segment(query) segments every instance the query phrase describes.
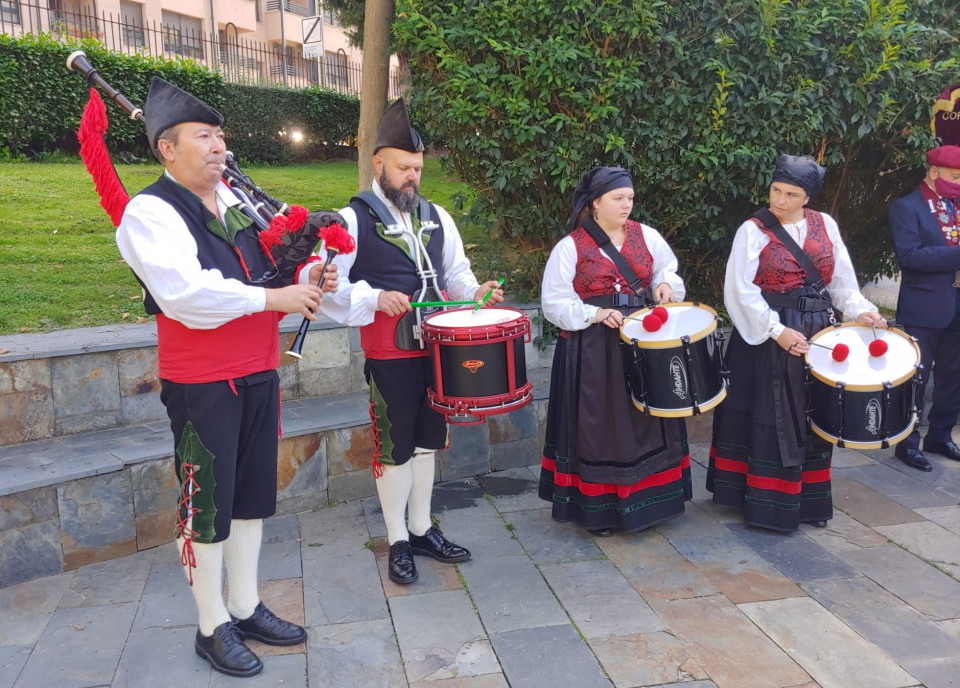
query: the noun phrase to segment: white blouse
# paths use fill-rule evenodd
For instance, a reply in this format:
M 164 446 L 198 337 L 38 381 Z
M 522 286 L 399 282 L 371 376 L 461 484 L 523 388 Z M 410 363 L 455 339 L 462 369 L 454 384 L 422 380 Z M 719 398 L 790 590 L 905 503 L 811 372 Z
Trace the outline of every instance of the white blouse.
M 751 345 L 759 345 L 768 338 L 776 340 L 784 330 L 777 313 L 763 300 L 760 287 L 752 283 L 758 271 L 760 254 L 770 241 L 769 237 L 749 219 L 738 228 L 727 264 L 724 287 L 724 302 L 733 324 L 744 340 Z M 827 234 L 833 246 L 834 272 L 827 289 L 835 307 L 851 320 L 863 313 L 878 310 L 860 292 L 850 257 L 841 237 L 836 221 L 826 213 L 821 213 Z M 806 218 L 796 223 L 783 225 L 790 237 L 802 248 L 807 234 Z
M 571 236 L 565 236 L 552 250 L 544 272 L 541 296 L 541 305 L 545 318 L 564 330 L 572 331 L 583 330 L 594 323 L 598 307 L 584 303 L 574 289 L 573 283 L 578 256 L 576 246 Z M 670 286 L 676 300 L 681 301 L 686 294 L 684 283 L 677 273 L 677 259 L 667 243 L 657 230 L 641 223 L 644 241 L 653 258 L 653 276 L 651 284 L 655 286 L 665 282 Z M 601 248 L 601 253 L 610 261 L 609 255 Z

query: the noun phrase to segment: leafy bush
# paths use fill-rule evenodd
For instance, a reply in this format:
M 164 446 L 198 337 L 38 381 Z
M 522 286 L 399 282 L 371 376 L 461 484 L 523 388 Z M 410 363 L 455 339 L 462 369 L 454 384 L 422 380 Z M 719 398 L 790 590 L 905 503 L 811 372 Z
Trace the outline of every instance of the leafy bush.
M 535 291 L 547 247 L 563 233 L 572 191 L 582 173 L 596 164 L 622 165 L 633 171 L 637 196 L 635 216 L 661 229 L 678 254 L 693 295 L 716 303 L 732 232 L 765 197 L 776 157 L 780 152 L 817 155 L 828 169 L 827 190 L 811 205 L 836 215 L 862 275 L 891 269 L 890 253 L 881 237 L 887 203 L 919 180 L 922 151 L 932 143 L 928 127 L 931 104 L 940 90 L 956 80 L 958 18 L 935 0 L 739 0 L 657 2 L 624 0 L 399 0 L 394 33 L 410 57 L 414 108 L 431 130 L 449 144 L 452 167 L 479 192 L 472 211 L 521 249 L 520 254 L 540 256 L 537 266 L 527 268 L 525 286 Z
M 78 152 L 76 133 L 89 88 L 80 75 L 65 69 L 66 57 L 80 47 L 107 82 L 138 106 L 144 104 L 152 75 L 161 76 L 224 112 L 228 145 L 242 162 L 272 162 L 321 158 L 342 153 L 344 144 L 351 147 L 358 127 L 359 105 L 356 98 L 328 90 L 267 88 L 224 83 L 221 76 L 194 62 L 110 52 L 94 40 L 61 43 L 46 35 L 25 35 L 17 38 L 0 34 L 0 156 L 6 160 L 58 152 L 70 154 Z M 129 152 L 142 157 L 150 157 L 143 124 L 127 117 L 120 109 L 108 104 L 107 145 L 113 153 Z M 295 144 L 289 136 L 294 130 L 304 133 L 303 144 Z

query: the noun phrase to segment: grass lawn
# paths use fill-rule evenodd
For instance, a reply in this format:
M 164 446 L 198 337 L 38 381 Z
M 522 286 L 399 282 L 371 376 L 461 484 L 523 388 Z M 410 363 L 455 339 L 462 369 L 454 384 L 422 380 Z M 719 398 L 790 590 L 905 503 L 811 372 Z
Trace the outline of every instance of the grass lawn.
M 70 163 L 0 163 L 0 317 L 0 335 L 22 332 L 37 332 L 136 321 L 144 316 L 140 287 L 120 257 L 114 241 L 114 229 L 100 204 L 91 179 L 80 162 Z M 250 167 L 245 170 L 256 183 L 276 198 L 313 209 L 337 209 L 347 204 L 357 187 L 357 167 L 354 161 L 278 167 Z M 447 208 L 459 221 L 464 212 L 455 212 L 452 194 L 470 195 L 467 186 L 444 176 L 437 160 L 427 160 L 422 181 L 423 195 Z M 160 165 L 118 165 L 118 173 L 131 196 L 159 177 Z M 461 225 L 464 240 L 473 250 L 475 242 L 484 240 L 476 229 Z M 481 280 L 492 277 L 477 273 Z

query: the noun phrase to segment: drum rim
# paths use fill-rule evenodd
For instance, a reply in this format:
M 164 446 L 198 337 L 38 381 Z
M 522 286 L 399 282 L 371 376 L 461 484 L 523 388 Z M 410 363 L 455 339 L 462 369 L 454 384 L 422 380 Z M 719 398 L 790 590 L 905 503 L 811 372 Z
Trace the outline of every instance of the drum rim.
M 463 330 L 475 329 L 480 330 L 484 328 L 497 327 L 522 319 L 528 315 L 525 312 L 519 309 L 509 306 L 497 306 L 488 308 L 481 310 L 511 311 L 517 314 L 515 318 L 501 322 L 470 326 L 466 325 L 448 326 L 444 326 L 430 325 L 435 330 L 451 330 L 456 328 Z M 465 313 L 475 311 L 475 306 L 465 306 L 467 307 L 453 308 L 430 314 L 423 319 L 422 328 L 426 328 L 432 318 L 453 313 Z
M 663 308 L 694 307 L 708 311 L 713 317 L 710 325 L 688 336 L 691 343 L 704 339 L 717 329 L 718 325 L 717 320 L 718 314 L 713 308 L 699 302 L 689 301 L 662 304 Z M 625 335 L 621 323 L 620 330 L 620 336 L 622 341 L 630 345 L 635 345 L 639 348 L 648 349 L 668 349 L 684 346 L 680 338 L 665 340 L 659 340 L 649 341 L 630 338 Z M 629 320 L 642 320 L 642 317 L 652 312 L 653 307 L 646 307 L 624 317 L 624 325 Z
M 921 353 L 916 339 L 900 329 L 891 327 L 886 330 L 907 340 L 912 346 L 916 354 L 917 363 L 909 370 L 900 377 L 890 380 L 886 380 L 872 384 L 856 384 L 844 383 L 844 390 L 851 392 L 869 392 L 882 390 L 887 383 L 894 387 L 904 384 L 916 375 L 921 358 Z M 810 372 L 816 379 L 833 388 L 838 388 L 839 382 L 826 377 L 818 372 L 810 363 L 808 354 L 804 354 L 804 361 Z M 810 341 L 815 341 L 822 333 L 848 327 L 869 327 L 855 322 L 847 322 L 827 327 L 814 334 Z
M 668 418 L 678 418 L 691 417 L 696 415 L 693 411 L 693 406 L 688 406 L 677 409 L 665 409 L 648 405 L 645 407 L 649 410 L 644 412 L 631 393 L 631 401 L 637 410 L 649 416 Z M 698 405 L 701 415 L 705 412 L 711 410 L 720 404 L 727 396 L 727 386 L 723 385 L 720 392 L 714 397 L 702 404 Z
M 838 446 L 838 442 L 842 440 L 844 444 L 844 448 L 857 449 L 883 449 L 883 440 L 872 442 L 861 442 L 852 440 L 848 440 L 832 435 L 818 426 L 816 423 L 811 420 L 811 430 L 822 439 L 833 445 Z M 917 414 L 913 412 L 909 425 L 905 429 L 889 437 L 885 438 L 889 448 L 905 440 L 912 432 L 917 422 Z

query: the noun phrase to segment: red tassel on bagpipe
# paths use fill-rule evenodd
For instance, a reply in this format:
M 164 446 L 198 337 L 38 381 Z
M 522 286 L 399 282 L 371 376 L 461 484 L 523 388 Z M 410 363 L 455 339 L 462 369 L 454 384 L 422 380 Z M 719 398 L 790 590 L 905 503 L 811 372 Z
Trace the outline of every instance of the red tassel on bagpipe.
M 308 209 L 298 205 L 291 205 L 287 215 L 277 215 L 270 223 L 269 228 L 259 233 L 259 239 L 261 246 L 265 253 L 270 254 L 271 250 L 282 243 L 282 237 L 286 234 L 299 230 L 307 219 Z
M 108 127 L 106 109 L 96 89 L 91 87 L 89 100 L 84 110 L 77 135 L 80 143 L 80 154 L 86 168 L 94 180 L 96 189 L 100 197 L 100 203 L 109 216 L 115 227 L 119 225 L 125 208 L 129 201 L 129 197 L 114 167 L 104 140 L 104 134 Z

